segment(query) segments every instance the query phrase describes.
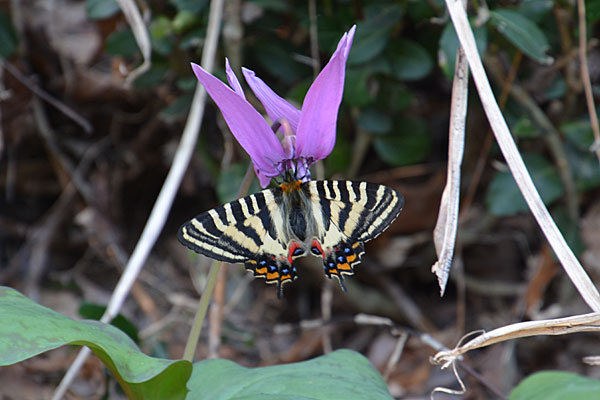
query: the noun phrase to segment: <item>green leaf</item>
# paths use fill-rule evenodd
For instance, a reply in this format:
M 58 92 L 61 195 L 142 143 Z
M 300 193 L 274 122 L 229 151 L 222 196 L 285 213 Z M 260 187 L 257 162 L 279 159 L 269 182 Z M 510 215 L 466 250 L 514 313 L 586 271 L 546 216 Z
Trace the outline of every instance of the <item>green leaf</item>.
M 325 160 L 326 170 L 329 176 L 338 173 L 347 173 L 349 167 L 352 161 L 352 149 L 348 140 L 344 135 L 338 133 L 335 146 L 333 150 Z
M 490 21 L 504 37 L 518 48 L 525 54 L 538 62 L 548 65 L 553 62 L 553 58 L 545 54 L 549 48 L 548 42 L 544 34 L 535 23 L 523 15 L 515 11 L 508 9 L 498 9 L 490 12 Z
M 585 0 L 586 16 L 586 18 L 588 26 L 590 26 L 594 24 L 599 20 L 600 20 L 600 3 L 596 0 Z
M 588 151 L 594 142 L 594 137 L 592 128 L 589 120 L 577 120 L 566 122 L 560 125 L 560 130 L 574 146 L 583 151 Z
M 110 17 L 116 14 L 120 10 L 119 6 L 115 0 L 87 0 L 85 5 L 88 18 L 96 20 L 103 19 Z
M 388 4 L 383 6 L 379 5 L 367 8 L 367 18 L 358 24 L 353 43 L 347 62 L 348 65 L 354 65 L 363 63 L 373 59 L 382 52 L 386 45 L 389 37 L 389 33 L 393 26 L 400 21 L 403 14 L 403 8 L 398 4 Z
M 373 142 L 374 148 L 381 159 L 387 163 L 394 166 L 402 166 L 409 165 L 424 161 L 429 154 L 430 146 L 430 136 L 428 132 L 427 124 L 421 119 L 414 117 L 398 117 L 394 122 L 394 127 L 396 127 L 396 131 L 386 135 L 377 136 Z
M 414 41 L 399 39 L 390 44 L 388 48 L 389 55 L 392 67 L 392 73 L 397 79 L 411 81 L 421 79 L 429 74 L 433 66 L 433 62 L 429 54 L 425 48 Z
M 302 77 L 306 76 L 310 68 L 303 64 L 299 63 L 293 57 L 293 51 L 290 47 L 290 43 L 274 38 L 272 40 L 259 42 L 254 46 L 253 55 L 265 70 L 275 77 L 279 78 L 288 84 L 296 81 Z
M 564 97 L 567 91 L 567 87 L 565 79 L 560 76 L 556 76 L 550 87 L 544 91 L 544 100 L 560 99 L 560 98 Z
M 539 137 L 542 133 L 536 125 L 535 126 L 529 117 L 521 116 L 511 127 L 511 131 L 516 137 L 521 138 L 532 138 Z
M 113 31 L 109 35 L 106 40 L 105 48 L 108 53 L 112 55 L 130 56 L 139 52 L 138 46 L 132 31 L 128 26 L 127 28 Z
M 224 203 L 232 201 L 238 198 L 237 195 L 245 174 L 248 168 L 248 163 L 236 163 L 229 166 L 229 167 L 222 170 L 219 176 L 216 188 L 217 196 L 219 202 Z M 257 179 L 254 179 L 247 193 L 254 193 L 261 190 Z
M 194 14 L 199 14 L 206 6 L 209 0 L 168 0 L 170 4 L 176 7 L 179 12 L 184 11 L 190 12 Z
M 367 86 L 369 75 L 368 71 L 361 68 L 348 68 L 346 72 L 345 84 L 343 96 L 343 102 L 350 106 L 359 107 L 363 107 L 372 102 L 373 100 Z
M 574 253 L 578 257 L 582 254 L 585 249 L 585 245 L 581 237 L 579 230 L 578 222 L 571 219 L 566 211 L 565 207 L 559 205 L 551 210 L 551 215 L 563 236 L 567 242 L 568 245 Z
M 192 372 L 192 365 L 187 361 L 175 361 L 150 357 L 142 353 L 128 336 L 115 327 L 95 321 L 76 321 L 36 303 L 11 288 L 0 286 L 0 365 L 8 365 L 16 363 L 53 349 L 66 345 L 84 345 L 89 347 L 105 364 L 119 382 L 129 399 L 184 399 L 187 391 L 186 384 Z
M 145 89 L 154 87 L 158 85 L 164 81 L 169 71 L 168 66 L 157 63 L 153 63 L 150 69 L 146 72 L 138 77 L 134 82 L 134 87 L 137 89 Z
M 10 16 L 1 9 L 0 10 L 0 58 L 6 59 L 12 56 L 16 50 L 17 46 L 17 38 Z
M 358 122 L 359 126 L 364 130 L 372 134 L 385 134 L 390 132 L 393 124 L 392 120 L 390 116 L 376 109 L 372 108 L 367 108 L 362 111 L 359 117 Z
M 522 0 L 518 6 L 519 13 L 527 17 L 536 22 L 541 22 L 545 18 L 549 17 L 548 13 L 549 14 L 553 7 L 555 2 L 552 0 Z
M 111 322 L 110 324 L 118 328 L 129 336 L 134 342 L 139 343 L 138 331 L 135 325 L 131 321 L 121 314 L 118 314 Z M 106 306 L 83 301 L 79 307 L 78 312 L 80 316 L 86 319 L 100 320 L 106 309 Z
M 527 205 L 510 171 L 497 172 L 488 188 L 486 195 L 486 202 L 488 209 L 493 215 L 504 216 L 514 215 L 521 212 L 525 212 L 529 210 Z M 540 194 L 544 203 L 548 205 L 563 195 L 564 191 L 563 186 L 558 174 L 553 166 L 543 157 L 537 154 L 530 153 L 522 155 L 523 159 Z
M 581 149 L 570 143 L 566 143 L 565 150 L 566 156 L 572 170 L 577 189 L 583 191 L 594 189 L 600 186 L 600 169 L 598 165 L 598 160 L 596 157 L 595 152 L 591 152 L 586 149 Z
M 454 75 L 456 56 L 460 43 L 456 34 L 456 32 L 452 23 L 448 23 L 445 27 L 440 38 L 438 57 L 438 62 L 440 67 L 446 76 L 451 80 Z M 481 55 L 485 52 L 487 47 L 487 30 L 485 26 L 475 26 L 470 24 L 474 34 L 478 51 Z
M 166 107 L 160 111 L 159 116 L 162 120 L 168 123 L 172 123 L 185 116 L 186 116 L 191 106 L 193 99 L 194 93 L 190 91 L 179 96 L 170 104 Z
M 535 373 L 524 379 L 511 393 L 509 397 L 510 400 L 567 400 L 596 399 L 600 398 L 600 381 L 572 373 L 560 371 L 544 371 Z
M 175 17 L 172 24 L 173 30 L 177 33 L 182 33 L 188 30 L 192 27 L 199 22 L 199 18 L 193 13 L 189 11 L 179 11 Z
M 190 391 L 189 398 L 217 400 L 282 399 L 315 400 L 344 399 L 348 400 L 369 399 L 392 399 L 387 389 L 387 385 L 380 375 L 365 357 L 358 353 L 348 350 L 337 350 L 326 355 L 307 361 L 283 365 L 255 368 L 244 368 L 231 361 L 225 360 L 207 360 L 196 363 L 189 383 Z
M 175 43 L 173 35 L 172 24 L 168 17 L 161 15 L 156 17 L 150 25 L 150 32 L 152 44 L 152 49 L 159 54 L 166 56 L 170 54 Z

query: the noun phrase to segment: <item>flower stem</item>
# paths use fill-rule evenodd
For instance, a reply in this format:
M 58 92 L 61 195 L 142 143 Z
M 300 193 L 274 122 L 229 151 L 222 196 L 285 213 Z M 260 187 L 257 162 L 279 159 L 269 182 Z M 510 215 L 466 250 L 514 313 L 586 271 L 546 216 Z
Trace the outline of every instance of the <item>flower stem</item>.
M 208 308 L 209 302 L 212 296 L 213 291 L 217 281 L 219 271 L 223 263 L 219 261 L 212 261 L 205 289 L 202 294 L 200 300 L 194 319 L 194 321 L 184 350 L 183 359 L 193 362 L 194 355 L 203 324 Z
M 204 290 L 201 296 L 191 329 L 186 344 L 183 355 L 183 359 L 193 362 L 194 355 L 201 332 L 212 294 L 218 279 L 220 269 L 223 263 L 220 261 L 213 261 L 210 268 L 206 285 Z M 244 196 L 248 191 L 254 177 L 252 164 L 250 164 L 243 179 L 237 194 L 237 198 Z

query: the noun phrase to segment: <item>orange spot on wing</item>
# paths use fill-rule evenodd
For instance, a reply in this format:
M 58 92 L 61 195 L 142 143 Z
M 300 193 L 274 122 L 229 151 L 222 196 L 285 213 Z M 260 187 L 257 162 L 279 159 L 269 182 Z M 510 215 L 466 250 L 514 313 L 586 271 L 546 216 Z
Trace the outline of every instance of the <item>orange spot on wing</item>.
M 279 273 L 277 272 L 273 272 L 275 273 L 267 273 L 266 276 L 267 281 L 276 280 L 279 278 Z
M 267 268 L 265 267 L 261 267 L 263 268 L 256 269 L 256 274 L 263 275 L 265 275 L 267 271 Z
M 356 259 L 356 255 L 354 254 L 352 255 L 346 257 L 346 258 L 349 263 L 351 263 Z
M 347 271 L 352 270 L 349 264 L 347 263 L 343 263 L 345 264 L 337 264 L 337 266 L 339 270 L 343 270 Z

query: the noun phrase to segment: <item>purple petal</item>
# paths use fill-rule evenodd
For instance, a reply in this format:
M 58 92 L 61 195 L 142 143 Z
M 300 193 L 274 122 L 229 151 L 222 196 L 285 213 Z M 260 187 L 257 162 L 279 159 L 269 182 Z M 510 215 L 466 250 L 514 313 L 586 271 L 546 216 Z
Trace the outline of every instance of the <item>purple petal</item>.
M 261 102 L 270 118 L 273 122 L 282 117 L 287 119 L 292 127 L 293 131 L 296 132 L 300 118 L 301 112 L 284 99 L 279 96 L 249 69 L 243 68 L 242 69 L 243 74 L 248 84 L 256 96 Z
M 303 103 L 301 116 L 298 126 L 296 142 L 296 156 L 316 160 L 325 158 L 332 150 L 335 144 L 336 127 L 338 111 L 342 98 L 344 86 L 345 66 L 352 42 L 356 26 L 353 26 L 348 33 L 342 37 L 335 52 L 328 63 L 320 73 L 309 89 Z
M 266 188 L 269 184 L 272 178 L 271 176 L 268 176 L 264 174 L 258 169 L 257 169 L 255 165 L 254 169 L 260 184 L 262 188 Z M 273 176 L 278 176 L 279 172 L 275 175 Z
M 227 58 L 226 59 L 226 73 L 229 84 L 233 89 L 236 93 L 244 99 L 246 99 L 245 95 L 241 86 L 233 70 L 231 69 L 230 64 Z
M 192 68 L 200 83 L 204 86 L 211 98 L 215 101 L 232 133 L 237 140 L 250 156 L 256 168 L 268 175 L 277 176 L 278 172 L 276 165 L 285 158 L 285 154 L 279 141 L 263 117 L 244 99 L 222 82 L 196 64 L 192 63 Z

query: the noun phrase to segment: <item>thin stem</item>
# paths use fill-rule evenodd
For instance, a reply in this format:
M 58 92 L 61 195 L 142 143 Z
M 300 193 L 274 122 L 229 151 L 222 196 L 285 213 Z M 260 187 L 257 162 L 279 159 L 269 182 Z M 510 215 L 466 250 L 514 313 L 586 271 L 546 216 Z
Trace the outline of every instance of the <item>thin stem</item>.
M 217 261 L 213 261 L 210 268 L 207 282 L 204 290 L 201 296 L 188 339 L 184 350 L 183 359 L 193 362 L 193 359 L 199 338 L 202 330 L 203 324 L 212 294 L 218 279 L 220 269 L 224 262 Z M 237 198 L 244 196 L 248 191 L 253 178 L 253 169 L 252 164 L 250 164 L 243 179 L 237 194 Z
M 195 315 L 194 320 L 183 354 L 183 359 L 193 362 L 194 355 L 203 324 L 208 308 L 209 302 L 212 296 L 212 293 L 216 284 L 220 269 L 223 263 L 219 261 L 215 261 L 211 265 L 206 286 L 203 292 L 199 302 L 198 308 Z

